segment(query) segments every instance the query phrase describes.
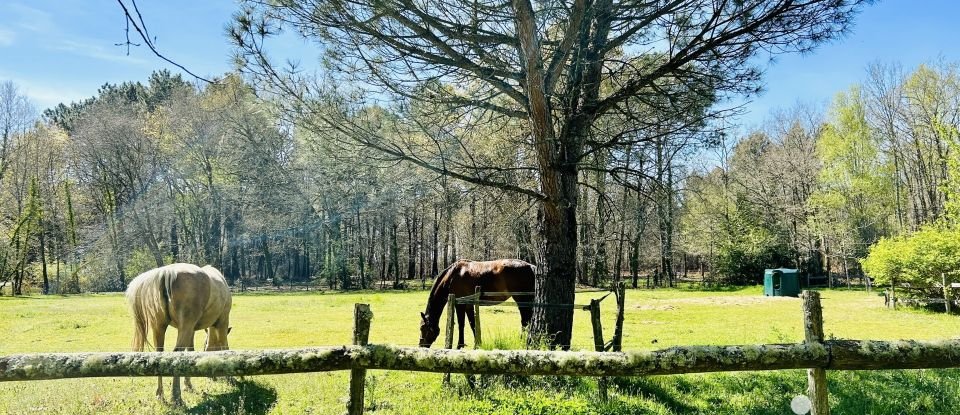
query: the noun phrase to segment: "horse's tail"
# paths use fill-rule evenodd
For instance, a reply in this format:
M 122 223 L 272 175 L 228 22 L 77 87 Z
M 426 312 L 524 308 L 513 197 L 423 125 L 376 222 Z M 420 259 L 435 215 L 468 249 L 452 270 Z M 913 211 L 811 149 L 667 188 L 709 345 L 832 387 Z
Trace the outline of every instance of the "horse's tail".
M 139 295 L 140 287 L 143 283 L 142 279 L 138 277 L 131 282 L 125 294 L 130 307 L 134 322 L 134 335 L 132 343 L 132 347 L 133 351 L 143 351 L 146 340 L 146 335 L 147 323 L 144 310 L 142 306 L 142 302 Z
M 134 334 L 132 345 L 133 351 L 143 351 L 145 345 L 152 347 L 147 339 L 147 327 L 163 325 L 160 316 L 168 320 L 168 306 L 167 302 L 176 271 L 167 267 L 157 268 L 139 275 L 131 282 L 126 291 L 125 295 L 128 301 L 134 321 Z

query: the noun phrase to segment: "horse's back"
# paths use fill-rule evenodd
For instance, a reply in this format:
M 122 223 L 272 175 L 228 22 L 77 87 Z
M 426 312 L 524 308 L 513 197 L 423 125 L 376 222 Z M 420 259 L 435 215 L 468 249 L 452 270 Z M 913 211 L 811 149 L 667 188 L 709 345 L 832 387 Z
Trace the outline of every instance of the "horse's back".
M 466 295 L 474 292 L 476 286 L 480 286 L 485 293 L 482 299 L 490 301 L 504 301 L 511 296 L 499 296 L 486 293 L 507 292 L 532 292 L 535 286 L 533 266 L 527 262 L 517 259 L 502 259 L 489 261 L 468 261 L 462 260 L 457 263 L 457 267 L 451 271 L 450 277 L 454 279 L 452 287 L 457 295 Z

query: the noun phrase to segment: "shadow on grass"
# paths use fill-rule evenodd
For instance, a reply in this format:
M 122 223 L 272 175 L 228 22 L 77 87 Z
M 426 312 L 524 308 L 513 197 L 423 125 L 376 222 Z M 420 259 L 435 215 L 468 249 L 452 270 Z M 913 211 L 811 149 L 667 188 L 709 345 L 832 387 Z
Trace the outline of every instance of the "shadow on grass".
M 610 384 L 623 394 L 635 396 L 642 396 L 647 399 L 651 399 L 660 403 L 674 413 L 690 413 L 696 410 L 696 408 L 683 401 L 682 393 L 689 393 L 689 384 L 687 379 L 677 377 L 676 390 L 672 391 L 665 388 L 658 382 L 652 381 L 652 379 L 644 377 L 634 378 L 626 378 L 619 377 L 611 378 Z
M 256 382 L 247 380 L 237 381 L 230 392 L 214 395 L 208 395 L 197 405 L 187 410 L 186 413 L 195 415 L 206 414 L 237 414 L 258 415 L 267 414 L 277 400 L 277 394 L 275 390 L 264 386 Z
M 937 370 L 894 370 L 828 373 L 830 385 L 831 401 L 837 400 L 841 405 L 833 405 L 837 413 L 860 413 L 883 414 L 918 413 L 956 413 L 956 408 L 960 408 L 960 369 L 939 369 Z
M 767 415 L 790 413 L 790 402 L 795 396 L 806 393 L 806 373 L 802 370 L 698 375 L 659 376 L 644 378 L 616 378 L 611 382 L 622 396 L 655 401 L 667 408 L 671 414 L 724 414 L 729 413 Z M 879 415 L 913 413 L 954 413 L 960 405 L 960 369 L 939 369 L 932 370 L 838 371 L 828 371 L 828 376 L 831 410 L 839 414 L 858 413 Z

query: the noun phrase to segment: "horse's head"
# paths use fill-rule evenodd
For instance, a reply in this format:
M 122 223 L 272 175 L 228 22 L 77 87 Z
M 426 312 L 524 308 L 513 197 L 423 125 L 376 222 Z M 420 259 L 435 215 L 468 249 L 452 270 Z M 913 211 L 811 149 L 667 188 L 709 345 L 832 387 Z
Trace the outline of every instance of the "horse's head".
M 419 342 L 419 347 L 430 347 L 439 335 L 439 325 L 434 324 L 430 324 L 428 316 L 425 313 L 421 312 L 421 316 L 422 320 L 420 328 L 421 334 Z

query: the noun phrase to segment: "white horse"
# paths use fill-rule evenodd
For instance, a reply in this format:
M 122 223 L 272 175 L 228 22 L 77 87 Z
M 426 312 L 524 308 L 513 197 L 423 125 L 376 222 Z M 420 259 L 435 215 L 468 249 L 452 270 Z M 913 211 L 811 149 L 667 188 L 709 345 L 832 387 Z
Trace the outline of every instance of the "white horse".
M 208 265 L 202 268 L 192 264 L 176 263 L 144 272 L 131 281 L 126 291 L 126 296 L 133 315 L 135 328 L 133 342 L 133 351 L 143 351 L 148 327 L 151 332 L 156 351 L 163 352 L 166 327 L 173 326 L 179 331 L 174 351 L 194 351 L 194 334 L 196 330 L 206 330 L 205 351 L 228 350 L 227 336 L 230 330 L 229 318 L 232 302 L 230 291 L 222 274 L 215 268 Z M 182 405 L 179 377 L 174 376 L 171 397 L 174 404 Z M 163 400 L 162 379 L 158 377 L 157 396 Z M 185 382 L 188 389 L 192 389 L 188 377 Z

